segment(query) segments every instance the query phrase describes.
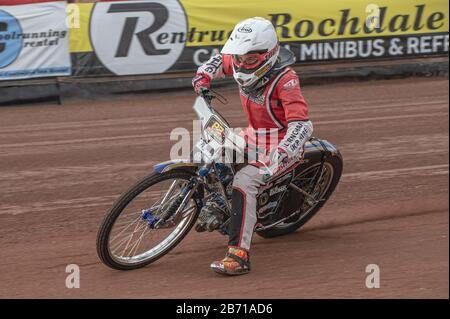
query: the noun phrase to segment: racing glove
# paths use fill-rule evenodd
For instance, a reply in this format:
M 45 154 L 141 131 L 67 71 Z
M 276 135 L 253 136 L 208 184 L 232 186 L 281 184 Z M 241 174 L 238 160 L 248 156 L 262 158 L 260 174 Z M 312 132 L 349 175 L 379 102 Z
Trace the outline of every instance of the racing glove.
M 208 90 L 209 90 L 211 83 L 211 79 L 207 74 L 203 73 L 197 73 L 195 77 L 192 80 L 192 84 L 194 88 L 194 90 L 199 96 L 203 91 Z
M 270 157 L 270 162 L 271 166 L 275 166 L 276 165 L 278 167 L 286 165 L 289 161 L 290 159 L 288 153 L 282 148 L 278 147 L 277 149 L 273 151 Z

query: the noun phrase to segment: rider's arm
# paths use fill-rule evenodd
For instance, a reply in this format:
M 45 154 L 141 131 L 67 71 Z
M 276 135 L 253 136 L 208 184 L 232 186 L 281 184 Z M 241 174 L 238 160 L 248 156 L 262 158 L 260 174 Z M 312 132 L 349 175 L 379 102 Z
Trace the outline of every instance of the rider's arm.
M 294 121 L 288 123 L 288 129 L 286 134 L 279 144 L 278 146 L 278 150 L 286 153 L 288 159 L 299 157 L 302 155 L 304 145 L 309 139 L 312 136 L 313 128 L 312 122 L 308 120 L 309 121 Z
M 232 66 L 231 55 L 226 55 L 218 54 L 212 57 L 198 68 L 196 75 L 193 79 L 192 83 L 196 92 L 199 93 L 202 88 L 209 89 L 211 81 L 217 78 L 221 78 L 227 75 L 232 75 Z
M 288 122 L 288 128 L 286 134 L 279 144 L 278 147 L 278 151 L 285 154 L 278 154 L 277 158 L 283 155 L 289 159 L 300 156 L 303 151 L 303 147 L 312 135 L 313 129 L 312 123 L 309 119 L 307 104 L 302 94 L 298 77 L 293 70 L 285 75 L 280 81 L 276 88 L 281 104 L 284 109 L 286 118 Z

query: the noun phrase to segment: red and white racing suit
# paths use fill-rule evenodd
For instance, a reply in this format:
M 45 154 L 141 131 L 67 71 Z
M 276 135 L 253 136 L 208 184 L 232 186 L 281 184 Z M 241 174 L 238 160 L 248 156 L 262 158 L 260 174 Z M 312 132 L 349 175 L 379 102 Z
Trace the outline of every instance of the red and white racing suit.
M 296 73 L 291 67 L 287 66 L 276 73 L 260 91 L 259 95 L 246 94 L 241 88 L 240 93 L 240 99 L 249 124 L 249 126 L 244 130 L 246 141 L 250 144 L 256 145 L 265 149 L 267 154 L 282 154 L 289 160 L 294 160 L 302 155 L 304 143 L 310 138 L 313 128 L 308 116 L 308 108 L 300 88 L 299 78 Z M 229 231 L 229 246 L 242 248 L 248 251 L 250 246 L 257 218 L 256 211 L 257 206 L 256 199 L 258 188 L 265 183 L 265 176 L 257 165 L 247 165 L 236 173 L 233 183 L 232 206 L 232 213 Z M 214 56 L 198 69 L 197 74 L 203 74 L 211 80 L 233 74 L 231 56 L 218 54 Z M 277 133 L 274 138 L 273 132 Z

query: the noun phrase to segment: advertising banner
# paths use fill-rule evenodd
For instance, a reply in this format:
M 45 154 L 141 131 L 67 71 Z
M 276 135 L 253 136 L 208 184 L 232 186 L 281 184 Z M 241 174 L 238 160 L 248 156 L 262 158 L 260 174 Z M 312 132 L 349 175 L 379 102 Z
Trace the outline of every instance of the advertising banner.
M 9 80 L 42 77 L 71 75 L 71 63 L 70 59 L 68 29 L 66 23 L 66 2 L 49 2 L 45 3 L 13 6 L 0 6 L 0 80 Z
M 141 1 L 106 2 L 79 5 L 80 26 L 71 30 L 71 51 L 75 75 L 116 75 L 149 74 L 193 70 L 215 53 L 219 52 L 237 22 L 253 16 L 261 16 L 271 21 L 276 28 L 281 44 L 291 49 L 295 54 L 297 63 L 317 63 L 328 61 L 375 59 L 388 59 L 405 57 L 448 54 L 448 2 L 444 0 L 381 0 L 377 1 L 359 0 L 336 1 L 288 0 L 279 1 L 259 0 L 238 1 L 162 0 L 145 0 Z

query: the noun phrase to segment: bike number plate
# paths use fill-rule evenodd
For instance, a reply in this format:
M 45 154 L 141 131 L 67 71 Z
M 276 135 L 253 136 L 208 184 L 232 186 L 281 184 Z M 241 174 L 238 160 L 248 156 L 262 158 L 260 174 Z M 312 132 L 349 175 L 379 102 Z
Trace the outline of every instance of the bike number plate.
M 224 144 L 225 140 L 225 128 L 216 118 L 212 117 L 211 118 L 206 125 L 205 129 L 209 136 L 210 136 L 216 141 L 221 144 Z

